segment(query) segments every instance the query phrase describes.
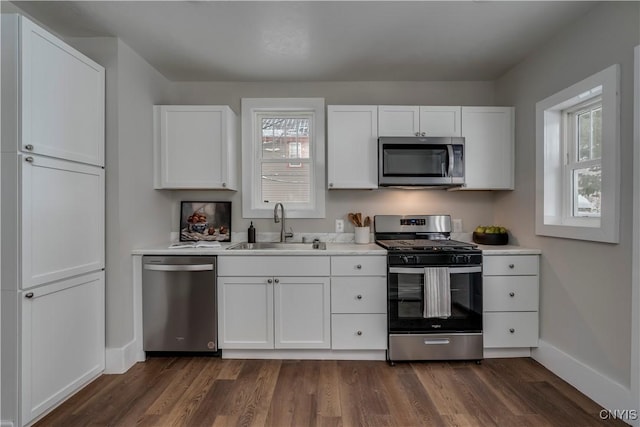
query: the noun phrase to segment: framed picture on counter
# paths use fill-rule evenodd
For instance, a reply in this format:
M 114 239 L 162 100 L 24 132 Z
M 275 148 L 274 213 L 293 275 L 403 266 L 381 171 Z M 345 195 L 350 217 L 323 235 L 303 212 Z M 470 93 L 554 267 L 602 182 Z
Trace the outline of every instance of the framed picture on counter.
M 231 202 L 181 201 L 180 228 L 180 241 L 216 241 L 227 242 L 231 241 Z

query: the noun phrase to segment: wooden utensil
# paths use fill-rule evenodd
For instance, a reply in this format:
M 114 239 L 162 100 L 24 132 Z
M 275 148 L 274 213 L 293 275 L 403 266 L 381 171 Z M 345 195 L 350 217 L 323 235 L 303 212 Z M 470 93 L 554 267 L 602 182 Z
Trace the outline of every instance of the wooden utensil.
M 364 227 L 369 227 L 371 221 L 369 216 L 366 216 L 364 220 Z
M 358 213 L 356 213 L 357 226 L 360 227 L 364 226 L 363 225 L 362 219 L 362 215 L 359 211 Z
M 358 226 L 358 224 L 356 214 L 352 213 L 348 213 L 348 218 L 350 221 L 354 226 Z

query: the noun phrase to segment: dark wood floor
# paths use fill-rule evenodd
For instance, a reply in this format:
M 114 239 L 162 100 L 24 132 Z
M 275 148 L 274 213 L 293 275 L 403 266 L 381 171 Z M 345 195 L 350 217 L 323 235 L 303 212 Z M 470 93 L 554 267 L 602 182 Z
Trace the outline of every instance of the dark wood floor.
M 625 426 L 621 421 L 602 421 L 599 416 L 601 407 L 531 359 L 487 359 L 480 365 L 465 362 L 398 364 L 393 368 L 383 362 L 361 361 L 334 361 L 224 360 L 216 358 L 162 357 L 139 363 L 123 375 L 103 375 L 39 422 L 36 426 L 278 426 L 536 426 Z

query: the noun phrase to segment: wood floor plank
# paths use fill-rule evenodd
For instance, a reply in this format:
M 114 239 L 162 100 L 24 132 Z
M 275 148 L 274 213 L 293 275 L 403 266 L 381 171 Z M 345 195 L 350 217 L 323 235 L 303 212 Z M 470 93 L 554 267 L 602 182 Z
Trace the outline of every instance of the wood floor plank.
M 598 405 L 531 359 L 489 359 L 478 365 L 464 362 L 400 363 L 393 367 L 379 361 L 328 361 L 224 360 L 208 357 L 174 357 L 170 358 L 151 358 L 134 366 L 125 375 L 104 375 L 97 379 L 38 422 L 37 427 L 175 426 L 188 427 L 272 426 L 277 427 L 319 426 L 336 427 L 364 426 L 397 427 L 501 426 L 518 427 L 576 426 L 626 426 L 621 420 L 600 420 Z

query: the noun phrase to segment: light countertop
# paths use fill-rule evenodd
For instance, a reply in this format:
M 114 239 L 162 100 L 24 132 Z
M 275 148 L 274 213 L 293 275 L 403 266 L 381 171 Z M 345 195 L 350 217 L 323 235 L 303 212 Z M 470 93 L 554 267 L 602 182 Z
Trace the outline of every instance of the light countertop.
M 236 243 L 221 243 L 221 248 L 168 248 L 169 244 L 159 245 L 147 248 L 136 249 L 132 251 L 133 255 L 214 255 L 236 256 L 257 255 L 270 255 L 274 256 L 285 255 L 312 255 L 325 256 L 348 255 L 386 255 L 386 250 L 375 244 L 336 243 L 326 242 L 326 250 L 313 249 L 305 250 L 295 249 L 291 250 L 283 249 L 271 249 L 231 250 L 226 249 Z
M 540 255 L 542 250 L 536 249 L 526 248 L 518 246 L 512 245 L 482 245 L 478 244 L 478 248 L 483 251 L 483 255 L 487 256 L 496 255 Z

